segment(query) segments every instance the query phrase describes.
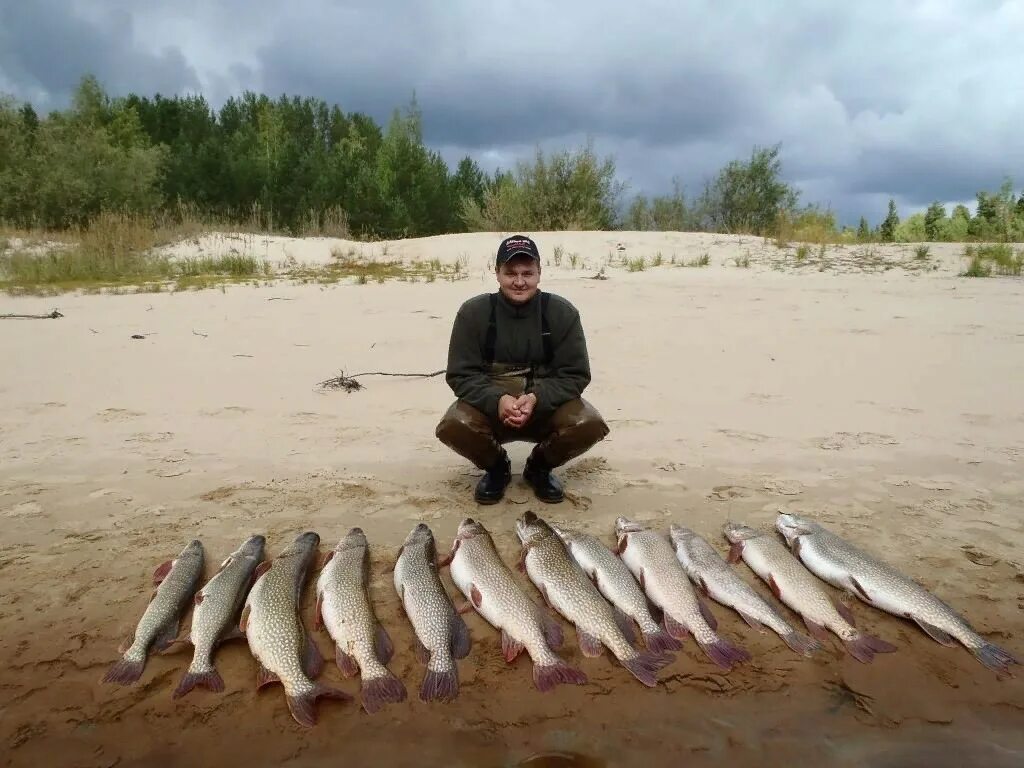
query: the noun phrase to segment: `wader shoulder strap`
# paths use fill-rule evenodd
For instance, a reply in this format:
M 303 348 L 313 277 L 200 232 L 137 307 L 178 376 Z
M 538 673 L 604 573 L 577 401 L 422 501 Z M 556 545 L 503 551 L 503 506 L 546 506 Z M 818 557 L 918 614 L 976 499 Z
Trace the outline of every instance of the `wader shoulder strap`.
M 489 295 L 490 305 L 490 312 L 484 347 L 484 362 L 489 365 L 494 361 L 497 331 L 496 326 L 496 311 L 498 296 L 496 292 Z M 550 364 L 554 355 L 550 328 L 547 313 L 551 295 L 541 292 L 542 330 L 542 340 L 546 364 Z

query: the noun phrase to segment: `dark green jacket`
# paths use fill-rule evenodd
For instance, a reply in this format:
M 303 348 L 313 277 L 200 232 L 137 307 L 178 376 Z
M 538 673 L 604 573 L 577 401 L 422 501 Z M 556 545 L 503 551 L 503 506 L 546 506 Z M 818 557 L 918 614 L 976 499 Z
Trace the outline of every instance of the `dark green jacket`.
M 499 291 L 496 309 L 496 335 L 494 363 L 521 366 L 534 365 L 536 375 L 526 390 L 538 396 L 533 418 L 543 419 L 564 403 L 580 397 L 591 380 L 589 358 L 583 329 L 577 309 L 565 298 L 551 293 L 547 312 L 553 353 L 551 366 L 544 366 L 544 348 L 541 332 L 541 295 L 540 290 L 529 303 L 519 306 L 510 303 Z M 492 418 L 496 418 L 499 398 L 508 391 L 494 378 L 485 362 L 485 345 L 490 313 L 490 294 L 483 294 L 465 301 L 458 311 L 452 329 L 445 380 L 458 398 Z

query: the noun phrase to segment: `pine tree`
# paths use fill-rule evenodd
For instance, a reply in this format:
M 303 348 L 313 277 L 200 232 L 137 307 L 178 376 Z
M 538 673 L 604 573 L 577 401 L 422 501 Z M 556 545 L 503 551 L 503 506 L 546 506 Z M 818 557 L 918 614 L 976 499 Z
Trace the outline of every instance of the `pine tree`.
M 899 224 L 899 219 L 897 212 L 895 201 L 891 198 L 889 201 L 888 213 L 880 227 L 880 234 L 882 242 L 894 242 L 896 230 Z

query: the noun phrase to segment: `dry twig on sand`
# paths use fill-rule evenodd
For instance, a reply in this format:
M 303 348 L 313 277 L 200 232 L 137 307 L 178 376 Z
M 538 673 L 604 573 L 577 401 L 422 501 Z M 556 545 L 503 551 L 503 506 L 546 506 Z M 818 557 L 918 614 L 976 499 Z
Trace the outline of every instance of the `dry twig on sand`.
M 57 310 L 53 310 L 51 313 L 42 315 L 22 314 L 4 314 L 0 315 L 0 319 L 55 319 L 63 317 L 65 316 Z
M 347 376 L 343 372 L 338 376 L 319 382 L 317 386 L 322 389 L 337 390 L 343 389 L 349 392 L 364 389 L 363 385 L 355 379 L 361 376 L 384 376 L 430 378 L 445 374 L 446 368 L 428 373 L 405 373 L 374 371 L 355 374 Z

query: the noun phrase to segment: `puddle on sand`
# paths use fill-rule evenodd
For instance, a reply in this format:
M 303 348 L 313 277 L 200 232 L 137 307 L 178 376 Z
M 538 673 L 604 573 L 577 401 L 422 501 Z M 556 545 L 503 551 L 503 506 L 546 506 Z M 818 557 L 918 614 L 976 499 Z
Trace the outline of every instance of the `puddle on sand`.
M 558 752 L 546 752 L 533 755 L 517 764 L 517 768 L 605 768 L 605 762 L 577 753 L 556 751 Z

